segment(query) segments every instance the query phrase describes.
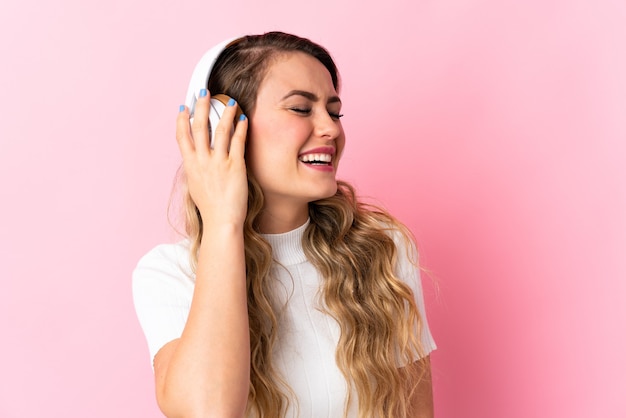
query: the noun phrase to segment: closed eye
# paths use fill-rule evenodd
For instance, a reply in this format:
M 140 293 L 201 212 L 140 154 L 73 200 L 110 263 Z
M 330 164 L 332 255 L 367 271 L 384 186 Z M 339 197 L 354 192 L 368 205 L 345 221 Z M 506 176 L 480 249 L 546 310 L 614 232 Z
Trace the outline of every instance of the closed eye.
M 308 115 L 311 113 L 312 109 L 308 108 L 299 108 L 294 107 L 290 108 L 290 110 L 296 113 L 303 115 Z M 337 121 L 344 116 L 343 114 L 331 112 L 329 110 L 328 114 L 332 119 Z

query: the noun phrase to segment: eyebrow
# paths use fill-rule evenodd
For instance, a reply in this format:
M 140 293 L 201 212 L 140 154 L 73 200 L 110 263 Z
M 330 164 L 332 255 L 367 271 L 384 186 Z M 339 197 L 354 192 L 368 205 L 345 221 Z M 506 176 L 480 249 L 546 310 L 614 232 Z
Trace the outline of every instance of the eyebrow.
M 319 97 L 316 95 L 310 92 L 302 90 L 292 90 L 283 97 L 282 100 L 284 100 L 292 96 L 297 95 L 302 96 L 311 101 L 315 102 L 319 101 Z M 335 102 L 341 103 L 341 101 L 339 97 L 335 95 L 329 98 L 327 103 L 337 103 Z

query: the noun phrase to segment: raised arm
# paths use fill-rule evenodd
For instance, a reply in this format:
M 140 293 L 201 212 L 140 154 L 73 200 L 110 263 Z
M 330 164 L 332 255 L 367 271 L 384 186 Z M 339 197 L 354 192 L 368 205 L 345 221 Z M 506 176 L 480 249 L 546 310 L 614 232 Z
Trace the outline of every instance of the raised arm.
M 416 367 L 423 371 L 424 373 L 411 399 L 412 410 L 413 412 L 412 418 L 434 418 L 434 409 L 432 385 L 432 378 L 430 362 L 430 357 L 426 356 L 415 363 L 406 367 Z
M 157 401 L 163 413 L 169 417 L 242 417 L 245 412 L 249 388 L 250 372 L 249 332 L 247 307 L 243 228 L 247 207 L 247 185 L 244 155 L 247 121 L 244 116 L 237 124 L 234 135 L 230 139 L 230 132 L 237 104 L 230 102 L 217 128 L 213 149 L 209 148 L 208 125 L 209 95 L 203 90 L 196 105 L 194 121 L 190 126 L 188 109 L 182 109 L 178 116 L 176 135 L 183 159 L 185 173 L 190 193 L 201 214 L 203 225 L 203 236 L 199 250 L 194 293 L 187 322 L 180 338 L 165 345 L 155 356 L 154 363 Z

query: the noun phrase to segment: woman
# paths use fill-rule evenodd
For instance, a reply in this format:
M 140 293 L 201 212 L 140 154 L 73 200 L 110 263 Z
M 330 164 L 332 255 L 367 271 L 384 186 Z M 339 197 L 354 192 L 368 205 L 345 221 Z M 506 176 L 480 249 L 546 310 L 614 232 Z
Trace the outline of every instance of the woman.
M 244 37 L 228 45 L 216 60 L 206 87 L 198 96 L 192 122 L 189 108 L 183 105 L 177 119 L 177 140 L 183 158 L 186 192 L 186 227 L 188 239 L 177 244 L 159 246 L 143 257 L 134 273 L 133 288 L 138 317 L 149 342 L 154 367 L 158 405 L 167 417 L 428 417 L 433 415 L 429 354 L 435 347 L 425 319 L 414 249 L 406 229 L 386 212 L 358 203 L 352 188 L 334 177 L 346 142 L 341 122 L 338 71 L 326 50 L 308 40 L 275 31 L 263 35 Z M 226 94 L 235 100 L 229 101 L 211 139 L 208 132 L 209 92 Z M 249 116 L 235 117 L 239 109 Z

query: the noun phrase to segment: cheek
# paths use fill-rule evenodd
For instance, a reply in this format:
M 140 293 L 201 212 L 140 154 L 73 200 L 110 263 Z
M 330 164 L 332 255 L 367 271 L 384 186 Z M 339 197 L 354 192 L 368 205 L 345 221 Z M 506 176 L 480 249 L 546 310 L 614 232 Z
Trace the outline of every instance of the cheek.
M 251 120 L 250 129 L 248 136 L 248 148 L 254 150 L 255 155 L 264 155 L 271 158 L 280 155 L 294 154 L 303 146 L 309 135 L 306 124 L 283 117 L 276 117 L 270 118 L 260 118 L 255 121 Z
M 245 158 L 248 163 L 249 168 L 255 168 L 263 158 L 263 145 L 268 143 L 267 124 L 263 122 L 263 118 L 258 118 L 252 119 L 251 117 L 249 124 L 249 128 L 247 137 L 246 152 Z
M 263 147 L 259 145 L 263 142 L 258 140 L 258 138 L 251 136 L 248 141 L 248 144 L 245 157 L 247 165 L 247 168 L 251 175 L 257 179 L 263 176 L 262 170 L 268 166 L 267 156 Z
M 342 131 L 340 137 L 336 140 L 335 145 L 336 143 L 337 157 L 337 162 L 339 162 L 342 156 L 345 149 L 346 141 L 345 135 L 342 128 Z
M 279 158 L 285 154 L 280 139 L 280 133 L 276 129 L 272 129 L 271 123 L 260 123 L 252 125 L 249 133 L 245 157 L 250 174 L 258 180 L 261 180 L 276 173 L 279 168 L 284 166 L 285 162 Z
M 250 119 L 248 137 L 250 147 L 261 148 L 262 146 L 269 147 L 274 147 L 277 145 L 277 141 L 282 134 L 281 121 L 275 118 L 271 118 L 264 115 L 260 115 Z

